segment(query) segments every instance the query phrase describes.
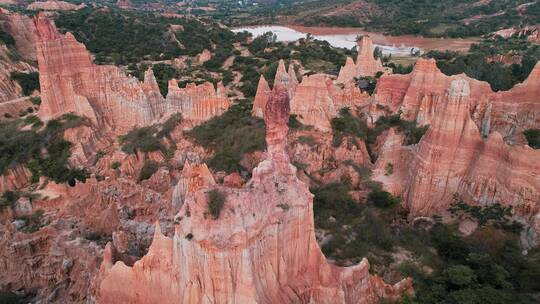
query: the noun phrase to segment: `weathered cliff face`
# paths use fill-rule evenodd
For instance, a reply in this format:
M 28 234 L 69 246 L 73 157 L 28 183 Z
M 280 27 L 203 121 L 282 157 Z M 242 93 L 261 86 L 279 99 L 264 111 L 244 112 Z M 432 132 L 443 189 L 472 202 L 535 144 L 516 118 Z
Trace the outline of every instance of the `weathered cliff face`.
M 31 18 L 25 15 L 0 9 L 0 18 L 2 29 L 11 35 L 14 39 L 16 48 L 19 54 L 26 59 L 32 60 L 36 60 L 36 42 L 38 39 L 36 28 Z
M 385 73 L 387 71 L 382 65 L 380 58 L 376 59 L 374 57 L 374 50 L 372 41 L 369 36 L 366 35 L 361 37 L 357 42 L 358 56 L 357 55 L 356 65 L 351 58 L 347 57 L 345 66 L 341 67 L 337 80 L 340 83 L 345 83 L 352 82 L 355 77 L 375 76 L 379 72 Z
M 26 72 L 24 73 L 35 71 L 35 68 L 26 62 L 14 60 L 12 55 L 12 51 L 8 49 L 5 45 L 0 44 L 0 102 L 13 101 L 23 95 L 22 90 L 20 86 L 16 81 L 12 80 L 11 75 L 12 72 Z
M 78 5 L 63 1 L 51 0 L 47 0 L 49 1 L 40 1 L 34 2 L 29 5 L 28 5 L 27 9 L 32 10 L 58 11 L 62 11 L 79 10 L 87 6 L 83 3 Z
M 123 134 L 133 127 L 149 125 L 166 115 L 179 111 L 185 119 L 198 123 L 220 114 L 229 107 L 229 100 L 224 96 L 223 87 L 219 93 L 209 82 L 199 86 L 190 85 L 185 89 L 181 89 L 174 83 L 169 88 L 169 96 L 165 100 L 161 95 L 155 78 L 151 70 L 146 71 L 144 83 L 124 74 L 115 66 L 93 64 L 89 53 L 81 43 L 77 42 L 72 34 L 61 35 L 50 21 L 41 14 L 34 19 L 39 36 L 37 46 L 42 98 L 42 103 L 38 115 L 45 120 L 70 112 L 86 117 L 101 129 L 112 131 L 116 134 Z
M 224 89 L 221 84 L 221 89 L 216 90 L 211 82 L 207 82 L 200 85 L 196 85 L 192 83 L 188 84 L 185 89 L 179 88 L 176 79 L 169 80 L 168 92 L 166 100 L 167 107 L 166 112 L 169 113 L 180 112 L 187 119 L 196 124 L 206 121 L 213 117 L 220 115 L 228 109 L 231 104 L 229 100 L 222 92 Z
M 508 143 L 524 143 L 522 130 L 540 125 L 540 102 L 537 97 L 540 89 L 540 64 L 536 65 L 526 81 L 507 91 L 493 92 L 488 83 L 476 80 L 463 75 L 445 76 L 437 67 L 434 59 L 419 59 L 412 73 L 408 75 L 383 75 L 379 81 L 375 95 L 376 103 L 389 108 L 393 112 L 401 110 L 405 119 L 416 121 L 419 125 L 431 124 L 439 107 L 447 89 L 454 80 L 464 79 L 469 83 L 470 93 L 469 109 L 473 120 L 479 128 L 482 135 L 486 136 L 493 131 L 499 132 Z
M 266 103 L 266 102 L 270 95 L 271 90 L 268 83 L 264 77 L 265 76 L 261 75 L 259 81 L 255 97 L 253 103 L 252 115 L 258 117 L 263 118 L 264 114 L 264 110 Z
M 296 114 L 298 118 L 302 123 L 313 126 L 317 129 L 323 131 L 330 131 L 331 127 L 330 123 L 331 119 L 337 116 L 340 109 L 347 107 L 351 108 L 360 107 L 366 104 L 367 99 L 369 95 L 360 91 L 354 84 L 347 84 L 343 87 L 334 85 L 332 80 L 326 74 L 314 74 L 303 78 L 303 80 L 296 88 L 295 94 L 291 101 L 291 113 Z
M 328 264 L 315 241 L 313 221 L 312 198 L 307 186 L 296 178 L 294 167 L 290 164 L 285 149 L 289 111 L 287 90 L 276 88 L 265 106 L 268 151 L 267 158 L 254 170 L 252 179 L 240 189 L 197 182 L 198 187 L 188 188 L 185 199 L 177 218 L 178 223 L 173 238 L 165 237 L 160 231 L 158 223 L 152 244 L 147 254 L 130 268 L 122 262 L 114 262 L 114 249 L 108 244 L 101 269 L 98 302 L 103 303 L 255 303 L 375 303 L 382 297 L 396 297 L 410 288 L 410 280 L 405 280 L 393 286 L 386 285 L 377 277 L 370 276 L 366 259 L 355 267 L 341 268 Z M 220 191 L 225 197 L 225 204 L 218 219 L 213 219 L 208 213 L 207 192 L 213 189 Z
M 540 162 L 540 152 L 527 146 L 510 146 L 505 143 L 502 136 L 496 131 L 491 132 L 487 138 L 482 137 L 479 127 L 473 120 L 471 114 L 475 105 L 473 98 L 473 88 L 466 77 L 460 76 L 452 81 L 444 96 L 438 100 L 434 108 L 429 129 L 416 147 L 400 147 L 399 140 L 394 140 L 394 134 L 384 144 L 375 172 L 375 178 L 385 183 L 387 189 L 397 194 L 401 194 L 413 215 L 429 215 L 446 210 L 452 202 L 453 193 L 459 193 L 468 203 L 485 205 L 496 203 L 513 206 L 516 213 L 528 220 L 540 211 L 538 203 L 540 196 L 540 180 L 537 174 Z M 394 164 L 394 173 L 390 176 L 383 176 L 383 168 L 388 163 Z

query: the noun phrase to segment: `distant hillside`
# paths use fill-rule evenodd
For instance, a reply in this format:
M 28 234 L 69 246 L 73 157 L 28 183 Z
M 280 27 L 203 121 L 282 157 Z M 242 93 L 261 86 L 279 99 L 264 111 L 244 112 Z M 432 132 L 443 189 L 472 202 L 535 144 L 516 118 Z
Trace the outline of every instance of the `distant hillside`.
M 256 9 L 246 9 L 251 13 L 249 18 L 234 20 L 238 22 L 257 23 L 277 22 L 316 26 L 364 27 L 368 29 L 382 31 L 392 34 L 411 34 L 438 37 L 444 36 L 457 37 L 479 36 L 498 30 L 515 26 L 540 24 L 540 1 L 522 0 L 337 0 L 333 1 L 321 0 L 313 0 L 293 1 L 287 0 L 265 5 L 261 3 Z

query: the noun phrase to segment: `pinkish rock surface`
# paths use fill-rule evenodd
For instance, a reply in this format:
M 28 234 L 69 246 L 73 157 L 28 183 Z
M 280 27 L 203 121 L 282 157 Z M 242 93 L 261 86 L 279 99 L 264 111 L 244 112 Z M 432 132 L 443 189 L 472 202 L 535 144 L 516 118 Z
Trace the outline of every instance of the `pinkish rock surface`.
M 253 178 L 242 188 L 231 188 L 223 186 L 207 186 L 187 192 L 185 200 L 177 217 L 179 221 L 173 238 L 163 236 L 157 224 L 153 241 L 148 253 L 131 267 L 127 266 L 122 262 L 115 262 L 113 249 L 109 244 L 106 249 L 100 275 L 98 303 L 174 303 L 181 301 L 192 303 L 212 302 L 221 303 L 233 302 L 242 303 L 283 303 L 287 302 L 308 303 L 376 303 L 383 298 L 395 298 L 411 289 L 411 281 L 407 279 L 393 286 L 385 284 L 380 278 L 369 274 L 369 264 L 365 259 L 358 265 L 346 268 L 340 268 L 328 263 L 321 252 L 315 239 L 313 219 L 312 198 L 307 186 L 296 178 L 295 169 L 289 162 L 285 147 L 289 114 L 288 95 L 287 90 L 277 87 L 267 102 L 265 113 L 267 129 L 268 156 L 253 172 Z M 216 189 L 225 195 L 226 201 L 218 220 L 207 215 L 207 191 Z

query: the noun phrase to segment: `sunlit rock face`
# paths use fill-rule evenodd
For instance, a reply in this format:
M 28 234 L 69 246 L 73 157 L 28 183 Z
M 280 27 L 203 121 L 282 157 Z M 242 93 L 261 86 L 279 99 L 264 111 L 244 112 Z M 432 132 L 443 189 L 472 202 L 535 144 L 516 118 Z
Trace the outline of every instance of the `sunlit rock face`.
M 328 74 L 315 74 L 303 77 L 300 83 L 298 81 L 292 65 L 286 70 L 283 60 L 280 60 L 274 82 L 274 87 L 283 87 L 288 93 L 291 103 L 291 113 L 297 116 L 298 120 L 304 124 L 313 126 L 318 130 L 327 132 L 331 130 L 330 120 L 338 115 L 340 109 L 347 107 L 352 108 L 360 107 L 366 105 L 368 94 L 362 91 L 352 83 L 342 84 L 335 84 Z M 271 90 L 265 78 L 261 76 L 254 101 L 252 112 L 254 116 L 263 117 L 265 106 L 270 94 Z
M 470 78 L 463 74 L 459 75 L 447 76 L 438 69 L 434 59 L 418 59 L 413 72 L 407 75 L 383 75 L 378 82 L 375 97 L 376 103 L 394 112 L 401 111 L 404 119 L 415 121 L 421 125 L 431 124 L 445 96 L 447 89 L 454 80 L 465 79 L 469 84 L 469 111 L 472 119 L 478 127 L 481 134 L 486 137 L 493 131 L 499 132 L 503 137 L 505 141 L 511 144 L 524 144 L 525 140 L 522 134 L 523 130 L 536 127 L 540 124 L 540 75 L 540 64 L 537 64 L 526 80 L 507 91 L 493 92 L 488 83 Z
M 387 189 L 396 194 L 401 195 L 413 215 L 430 215 L 446 210 L 453 201 L 453 195 L 457 193 L 470 203 L 485 205 L 500 203 L 507 206 L 512 206 L 517 215 L 530 221 L 540 210 L 540 177 L 537 173 L 540 168 L 540 152 L 524 145 L 508 145 L 499 132 L 493 131 L 486 137 L 482 136 L 480 129 L 473 119 L 474 108 L 479 106 L 473 99 L 475 88 L 467 77 L 461 76 L 453 79 L 443 95 L 435 103 L 430 116 L 430 128 L 416 146 L 402 148 L 400 140 L 393 139 L 396 135 L 391 135 L 383 146 L 381 155 L 377 162 L 374 178 L 385 183 Z M 510 94 L 517 95 L 521 87 L 527 87 L 533 73 L 528 81 L 515 87 L 511 92 L 497 93 L 501 95 Z M 388 163 L 394 164 L 394 173 L 390 176 L 385 176 L 383 168 Z
M 369 36 L 363 36 L 358 39 L 357 43 L 358 55 L 355 64 L 351 57 L 347 57 L 345 65 L 340 70 L 337 80 L 338 83 L 343 83 L 343 84 L 354 81 L 354 78 L 369 76 L 374 76 L 378 73 L 385 73 L 387 70 L 382 65 L 380 58 L 374 59 L 374 50 L 372 41 Z
M 376 303 L 383 298 L 396 298 L 411 288 L 411 282 L 407 279 L 393 286 L 385 284 L 380 278 L 369 274 L 369 264 L 365 259 L 358 265 L 346 268 L 337 267 L 326 261 L 315 239 L 312 203 L 313 195 L 309 193 L 308 186 L 298 179 L 285 151 L 289 114 L 289 100 L 287 90 L 279 86 L 272 92 L 265 106 L 266 138 L 268 147 L 267 158 L 254 169 L 252 179 L 240 187 L 217 186 L 211 182 L 196 182 L 196 186 L 183 187 L 184 200 L 177 217 L 177 223 L 173 238 L 166 237 L 160 232 L 158 223 L 153 242 L 147 255 L 130 267 L 114 260 L 114 248 L 108 244 L 100 273 L 98 303 Z M 218 190 L 226 199 L 218 219 L 214 219 L 208 210 L 208 194 L 209 190 Z M 189 180 L 209 181 L 207 178 L 194 179 L 192 175 Z M 191 174 L 197 171 L 187 167 Z
M 117 134 L 123 134 L 133 127 L 149 125 L 163 117 L 176 112 L 182 112 L 184 119 L 199 123 L 224 112 L 231 105 L 222 92 L 217 92 L 210 82 L 197 86 L 191 85 L 181 90 L 174 81 L 169 87 L 169 95 L 166 99 L 161 96 L 156 80 L 151 70 L 146 71 L 143 83 L 130 76 L 126 76 L 119 68 L 109 65 L 93 65 L 90 54 L 82 44 L 76 41 L 73 35 L 69 33 L 63 35 L 58 32 L 50 20 L 40 14 L 34 20 L 39 38 L 37 44 L 37 55 L 39 67 L 42 98 L 42 104 L 39 111 L 39 117 L 45 120 L 70 112 L 86 117 L 94 124 L 102 129 L 111 130 Z

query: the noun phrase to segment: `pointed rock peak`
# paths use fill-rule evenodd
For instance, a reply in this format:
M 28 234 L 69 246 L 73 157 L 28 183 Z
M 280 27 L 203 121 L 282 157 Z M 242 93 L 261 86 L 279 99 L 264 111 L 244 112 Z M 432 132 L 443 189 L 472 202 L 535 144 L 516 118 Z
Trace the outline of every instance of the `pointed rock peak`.
M 449 88 L 448 89 L 448 95 L 451 97 L 455 98 L 466 97 L 470 96 L 470 86 L 468 81 L 464 79 L 457 79 L 452 81 Z
M 264 119 L 266 124 L 269 128 L 273 126 L 283 126 L 287 127 L 290 111 L 289 96 L 286 88 L 280 86 L 276 86 L 272 91 L 266 104 L 265 108 L 265 112 Z
M 222 81 L 219 81 L 217 84 L 216 92 L 218 97 L 227 97 L 227 90 L 225 86 Z
M 112 267 L 112 266 L 114 262 L 114 252 L 112 246 L 113 246 L 111 242 L 107 242 L 103 252 L 103 265 L 105 265 L 107 269 L 108 268 Z
M 160 237 L 163 237 L 164 235 L 162 233 L 159 221 L 158 219 L 155 223 L 154 235 L 154 239 L 156 239 Z
M 38 34 L 42 41 L 54 40 L 61 37 L 52 21 L 43 13 L 41 12 L 34 16 L 33 20 Z
M 350 56 L 347 56 L 345 66 L 354 66 L 355 64 L 353 60 Z
M 363 35 L 358 38 L 357 43 L 359 57 L 361 55 L 366 55 L 364 56 L 370 55 L 373 59 L 373 51 L 374 51 L 373 47 L 373 43 L 369 35 Z
M 288 68 L 288 74 L 289 78 L 292 83 L 298 84 L 298 80 L 296 76 L 296 73 L 294 69 L 294 65 L 291 63 Z
M 436 60 L 432 58 L 422 58 L 418 59 L 415 65 L 413 73 L 414 72 L 439 72 L 439 70 L 436 64 Z
M 289 79 L 286 68 L 285 69 L 285 64 L 283 60 L 284 59 L 280 59 L 277 70 L 275 76 L 274 81 L 274 85 L 279 84 L 283 84 L 287 83 Z
M 270 91 L 270 88 L 268 83 L 264 76 L 261 74 L 258 84 L 257 93 L 260 90 Z

